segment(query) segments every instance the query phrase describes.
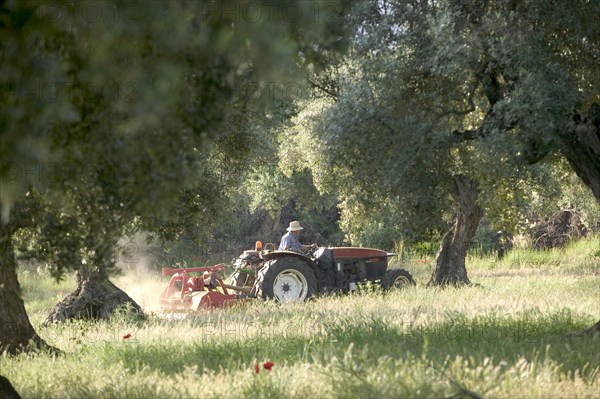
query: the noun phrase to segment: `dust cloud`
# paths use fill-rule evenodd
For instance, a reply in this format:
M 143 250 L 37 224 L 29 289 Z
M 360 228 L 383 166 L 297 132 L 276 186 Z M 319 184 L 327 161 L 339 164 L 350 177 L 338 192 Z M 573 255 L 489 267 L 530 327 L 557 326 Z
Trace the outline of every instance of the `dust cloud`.
M 147 243 L 148 234 L 144 233 L 139 233 L 133 236 L 121 238 L 118 245 L 116 264 L 121 273 L 112 279 L 114 283 L 131 297 L 134 301 L 138 303 L 147 314 L 161 312 L 161 306 L 159 301 L 159 297 L 161 293 L 167 285 L 169 279 L 161 276 L 161 267 L 166 266 L 161 263 L 160 256 L 161 251 L 159 246 L 154 243 Z

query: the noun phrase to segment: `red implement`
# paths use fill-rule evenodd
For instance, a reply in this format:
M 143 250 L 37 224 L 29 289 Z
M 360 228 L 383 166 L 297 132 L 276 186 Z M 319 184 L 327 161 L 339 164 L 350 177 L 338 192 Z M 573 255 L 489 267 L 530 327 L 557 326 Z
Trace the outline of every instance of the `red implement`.
M 167 287 L 160 295 L 160 303 L 173 310 L 188 311 L 196 311 L 200 309 L 205 309 L 220 308 L 232 304 L 234 300 L 238 299 L 239 295 L 229 294 L 227 284 L 224 284 L 222 276 L 225 271 L 225 266 L 221 264 L 213 266 L 207 267 L 185 268 L 181 269 L 167 268 L 162 269 L 162 276 L 172 276 Z M 201 276 L 189 274 L 191 273 L 202 273 Z

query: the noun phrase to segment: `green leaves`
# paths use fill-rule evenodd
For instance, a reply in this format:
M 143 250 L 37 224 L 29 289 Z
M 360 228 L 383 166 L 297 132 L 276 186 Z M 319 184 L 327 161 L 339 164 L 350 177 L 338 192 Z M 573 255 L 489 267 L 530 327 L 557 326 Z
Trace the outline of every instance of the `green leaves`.
M 284 5 L 250 2 L 155 2 L 140 4 L 107 1 L 99 3 L 3 3 L 0 7 L 0 74 L 3 91 L 0 97 L 1 160 L 3 222 L 18 215 L 9 209 L 24 201 L 26 191 L 33 192 L 42 209 L 40 218 L 20 214 L 22 225 L 30 228 L 40 249 L 39 254 L 55 264 L 58 276 L 63 268 L 78 267 L 84 260 L 102 269 L 112 267 L 110 251 L 124 231 L 139 228 L 150 230 L 169 240 L 193 229 L 197 238 L 212 232 L 232 207 L 232 197 L 238 190 L 251 157 L 263 156 L 255 149 L 256 125 L 268 127 L 268 123 L 255 123 L 268 104 L 253 99 L 262 82 L 293 75 L 297 48 L 289 34 L 303 27 L 312 26 L 317 33 L 320 25 L 307 10 L 307 2 L 288 2 Z M 297 8 L 299 16 L 290 21 L 284 11 Z M 60 255 L 70 252 L 71 258 Z
M 538 170 L 529 166 L 561 149 L 559 137 L 570 128 L 575 110 L 582 104 L 589 104 L 596 95 L 586 89 L 600 83 L 594 49 L 586 47 L 587 37 L 596 37 L 600 32 L 586 14 L 574 18 L 567 5 L 557 3 L 547 6 L 533 0 L 517 4 L 505 3 L 466 4 L 452 1 L 440 3 L 364 2 L 356 6 L 349 18 L 358 32 L 346 57 L 332 70 L 321 70 L 320 81 L 336 81 L 339 94 L 328 102 L 317 96 L 305 104 L 287 135 L 294 144 L 283 147 L 282 155 L 291 161 L 289 168 L 310 168 L 320 190 L 337 194 L 342 208 L 342 225 L 354 243 L 363 243 L 368 230 L 395 231 L 395 235 L 412 237 L 441 229 L 453 206 L 447 198 L 452 174 L 465 174 L 480 182 L 482 204 L 502 227 L 515 227 L 526 211 Z M 315 148 L 300 152 L 298 144 L 309 139 L 320 144 Z M 593 13 L 597 5 L 586 4 L 587 12 Z

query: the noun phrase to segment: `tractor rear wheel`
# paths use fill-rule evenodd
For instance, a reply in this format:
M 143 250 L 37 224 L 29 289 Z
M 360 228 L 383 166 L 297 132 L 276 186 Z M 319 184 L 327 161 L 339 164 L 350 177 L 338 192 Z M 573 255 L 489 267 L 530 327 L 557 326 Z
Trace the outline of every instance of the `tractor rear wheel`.
M 388 269 L 381 279 L 381 285 L 384 290 L 388 290 L 394 288 L 401 288 L 416 284 L 411 274 L 407 271 L 403 269 Z
M 258 278 L 260 291 L 259 296 L 263 299 L 273 299 L 278 302 L 302 302 L 313 296 L 317 291 L 317 279 L 314 271 L 304 262 L 300 259 L 292 257 L 283 257 L 267 262 L 264 268 L 260 270 Z

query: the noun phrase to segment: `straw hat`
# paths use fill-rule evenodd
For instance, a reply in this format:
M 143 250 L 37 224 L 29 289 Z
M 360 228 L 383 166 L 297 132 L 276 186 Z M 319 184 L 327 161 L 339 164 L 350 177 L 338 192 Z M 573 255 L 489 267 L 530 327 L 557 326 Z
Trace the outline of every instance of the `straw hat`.
M 297 221 L 291 221 L 289 227 L 285 230 L 290 231 L 299 231 L 303 230 L 303 227 L 301 227 L 299 222 Z

